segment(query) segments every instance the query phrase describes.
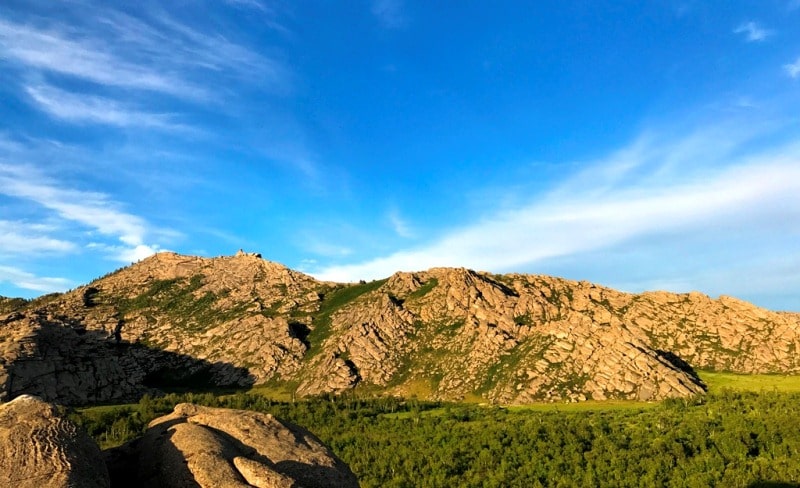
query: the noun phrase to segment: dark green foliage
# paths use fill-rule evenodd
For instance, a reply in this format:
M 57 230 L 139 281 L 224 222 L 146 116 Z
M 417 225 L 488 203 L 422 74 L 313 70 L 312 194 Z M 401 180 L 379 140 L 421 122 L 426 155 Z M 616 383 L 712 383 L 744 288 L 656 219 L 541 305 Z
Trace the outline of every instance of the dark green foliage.
M 27 306 L 29 302 L 28 300 L 21 298 L 8 298 L 0 296 L 0 314 L 7 314 L 16 311 L 21 310 Z
M 533 324 L 533 320 L 529 312 L 524 314 L 518 315 L 514 317 L 514 323 L 521 326 L 526 325 L 531 325 Z
M 32 299 L 16 298 L 11 298 L 0 296 L 0 315 L 3 315 L 18 311 L 22 311 L 26 309 L 31 309 L 45 305 L 62 296 L 62 293 L 50 293 Z
M 71 416 L 104 444 L 119 443 L 141 432 L 149 419 L 170 411 L 175 403 L 189 401 L 202 404 L 267 412 L 310 429 L 353 469 L 364 487 L 463 487 L 609 486 L 700 487 L 796 486 L 800 481 L 800 429 L 800 394 L 776 393 L 743 393 L 726 391 L 700 399 L 666 401 L 652 409 L 565 411 L 507 410 L 502 408 L 399 400 L 394 398 L 365 400 L 349 395 L 282 404 L 257 395 L 171 395 L 157 399 L 145 397 L 139 405 L 85 410 Z
M 25 308 L 32 309 L 46 305 L 51 302 L 63 295 L 62 293 L 50 293 L 28 300 Z
M 411 300 L 418 299 L 423 297 L 432 290 L 438 285 L 438 278 L 431 278 L 425 283 L 416 290 L 411 293 L 407 296 L 406 300 Z

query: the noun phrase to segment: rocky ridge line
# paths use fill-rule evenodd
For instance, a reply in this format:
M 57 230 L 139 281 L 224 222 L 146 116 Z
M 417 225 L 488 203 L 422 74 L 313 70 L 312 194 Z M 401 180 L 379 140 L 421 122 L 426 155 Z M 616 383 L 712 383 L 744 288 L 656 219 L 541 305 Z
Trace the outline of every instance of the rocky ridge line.
M 726 296 L 715 300 L 699 293 L 677 294 L 662 292 L 628 294 L 592 284 L 539 275 L 501 275 L 450 268 L 395 274 L 385 280 L 351 285 L 322 282 L 250 253 L 212 259 L 161 253 L 65 294 L 20 307 L 0 319 L 0 381 L 8 398 L 25 391 L 43 391 L 48 398 L 60 399 L 59 385 L 73 377 L 76 391 L 91 391 L 69 403 L 137 396 L 178 371 L 186 374 L 165 379 L 177 383 L 203 379 L 208 385 L 246 385 L 267 382 L 295 390 L 301 395 L 350 390 L 455 400 L 468 399 L 508 403 L 616 398 L 651 400 L 697 394 L 704 390 L 692 367 L 751 373 L 800 372 L 800 314 L 772 312 Z M 82 353 L 71 364 L 52 342 Z M 41 365 L 57 356 L 66 365 L 53 372 Z M 88 368 L 95 380 L 80 380 Z

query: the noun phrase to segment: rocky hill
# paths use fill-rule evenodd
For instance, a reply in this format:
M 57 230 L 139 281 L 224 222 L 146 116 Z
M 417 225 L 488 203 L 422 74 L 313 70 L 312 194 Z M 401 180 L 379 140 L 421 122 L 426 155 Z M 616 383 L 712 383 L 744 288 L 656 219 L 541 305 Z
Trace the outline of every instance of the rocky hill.
M 351 390 L 445 399 L 470 399 L 506 403 L 617 398 L 656 399 L 696 394 L 704 390 L 692 367 L 742 372 L 799 372 L 800 315 L 767 311 L 731 297 L 713 299 L 699 293 L 679 294 L 660 292 L 629 294 L 587 283 L 536 275 L 496 275 L 464 269 L 438 268 L 412 273 L 397 273 L 384 280 L 355 284 L 321 282 L 256 255 L 241 253 L 231 257 L 204 258 L 161 253 L 62 295 L 45 296 L 31 302 L 0 300 L 0 383 L 5 399 L 28 392 L 71 404 L 132 399 L 153 387 L 280 384 L 304 395 Z

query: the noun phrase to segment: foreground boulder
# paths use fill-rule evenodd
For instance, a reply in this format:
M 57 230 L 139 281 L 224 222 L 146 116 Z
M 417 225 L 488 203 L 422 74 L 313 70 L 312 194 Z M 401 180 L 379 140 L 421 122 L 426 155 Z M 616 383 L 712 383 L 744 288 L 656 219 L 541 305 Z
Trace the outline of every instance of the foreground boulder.
M 314 436 L 301 428 L 279 421 L 271 415 L 247 411 L 196 406 L 191 404 L 178 404 L 172 414 L 153 420 L 143 438 L 108 453 L 114 486 L 139 486 L 164 488 L 181 487 L 281 488 L 298 487 L 359 487 L 357 479 L 345 464 L 337 458 Z
M 5 486 L 20 488 L 105 488 L 110 486 L 109 476 L 99 448 L 91 438 L 74 424 L 61 416 L 53 406 L 36 397 L 24 395 L 0 406 L 0 481 Z

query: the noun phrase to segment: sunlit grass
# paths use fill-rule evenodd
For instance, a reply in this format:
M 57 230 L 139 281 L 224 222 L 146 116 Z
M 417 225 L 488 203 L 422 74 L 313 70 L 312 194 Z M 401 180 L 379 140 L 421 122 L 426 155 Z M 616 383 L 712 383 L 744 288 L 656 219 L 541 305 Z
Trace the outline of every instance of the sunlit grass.
M 593 411 L 637 410 L 653 408 L 660 404 L 657 402 L 649 402 L 634 400 L 587 400 L 589 401 L 570 403 L 561 402 L 551 403 L 536 403 L 521 405 L 512 405 L 505 408 L 511 411 L 562 411 L 566 412 Z
M 124 404 L 120 404 L 100 405 L 77 408 L 78 411 L 87 413 L 88 414 L 95 414 L 99 415 L 105 413 L 112 413 L 125 408 L 133 409 L 138 408 L 139 404 L 137 403 L 128 403 Z
M 759 392 L 764 391 L 795 392 L 800 392 L 800 375 L 760 374 L 741 374 L 725 372 L 698 371 L 699 376 L 707 385 L 710 393 L 715 393 L 727 388 L 732 390 L 739 391 Z
M 297 387 L 297 382 L 270 382 L 266 384 L 255 385 L 245 391 L 245 393 L 262 396 L 273 401 L 284 402 L 289 402 L 297 400 L 295 392 Z

